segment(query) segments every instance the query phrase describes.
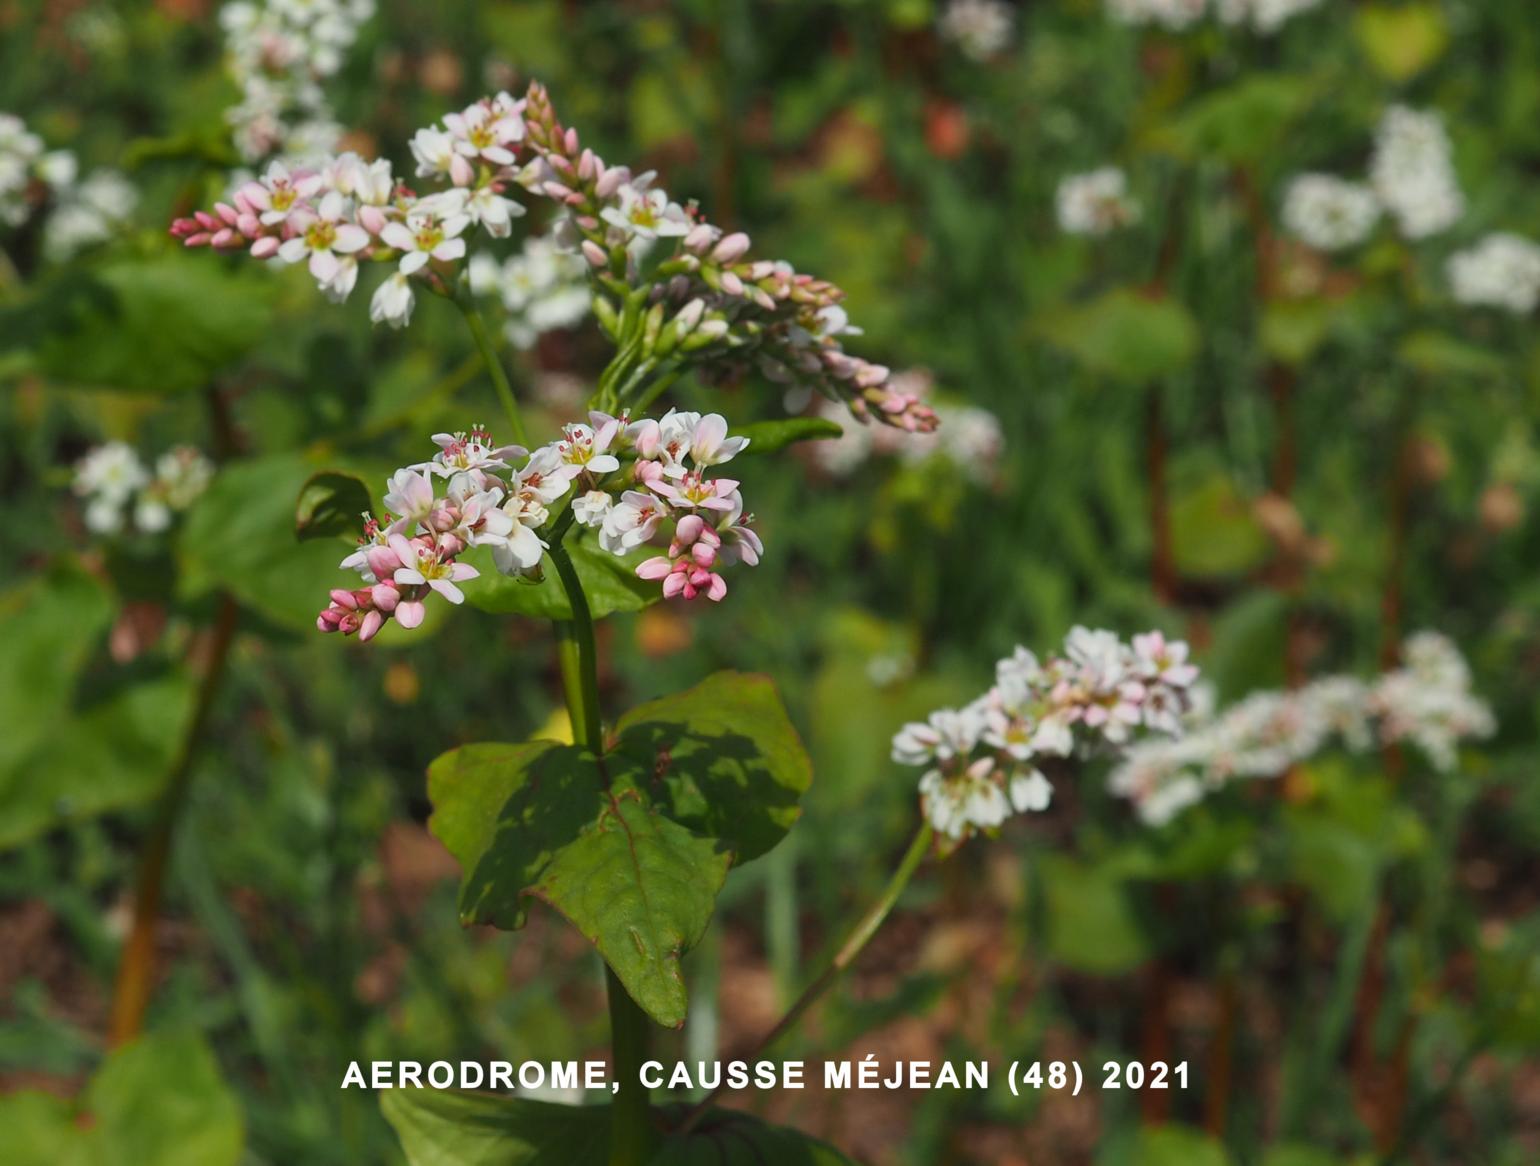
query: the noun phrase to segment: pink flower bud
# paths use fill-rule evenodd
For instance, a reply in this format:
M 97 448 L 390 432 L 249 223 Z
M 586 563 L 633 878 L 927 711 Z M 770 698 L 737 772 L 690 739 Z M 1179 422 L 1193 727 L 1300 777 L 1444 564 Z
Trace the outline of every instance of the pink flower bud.
M 684 237 L 683 244 L 685 249 L 696 254 L 703 254 L 720 235 L 719 229 L 708 223 L 702 223 L 691 229 Z
M 265 236 L 254 241 L 250 251 L 252 256 L 259 259 L 267 259 L 276 254 L 280 245 L 280 240 L 272 236 Z
M 379 235 L 387 224 L 388 220 L 382 209 L 371 205 L 367 205 L 359 208 L 356 218 L 359 224 L 372 235 Z
M 373 638 L 384 625 L 385 618 L 378 610 L 371 610 L 366 613 L 360 622 L 358 635 L 360 642 L 367 642 Z
M 384 582 L 374 585 L 370 590 L 370 598 L 374 607 L 387 614 L 394 612 L 401 596 L 394 583 Z
M 585 239 L 581 245 L 582 253 L 590 265 L 596 269 L 603 269 L 607 267 L 609 262 L 606 252 L 593 241 Z
M 741 296 L 744 292 L 745 285 L 737 274 L 731 271 L 724 271 L 720 279 L 722 291 L 734 296 Z
M 358 602 L 353 593 L 345 589 L 332 589 L 329 594 L 334 605 L 351 610 L 357 608 Z
M 625 167 L 612 167 L 600 174 L 595 184 L 595 196 L 602 200 L 611 199 L 618 191 L 631 177 L 629 169 Z
M 228 203 L 218 202 L 215 206 L 215 211 L 223 222 L 228 225 L 236 225 L 240 217 L 240 213 Z
M 735 232 L 728 235 L 719 242 L 711 253 L 711 259 L 719 263 L 725 264 L 734 262 L 748 251 L 751 242 L 749 236 L 742 232 Z

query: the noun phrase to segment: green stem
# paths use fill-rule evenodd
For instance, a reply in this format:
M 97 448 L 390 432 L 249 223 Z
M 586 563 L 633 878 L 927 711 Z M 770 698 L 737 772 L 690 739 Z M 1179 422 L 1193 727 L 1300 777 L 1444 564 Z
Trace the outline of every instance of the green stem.
M 607 965 L 606 978 L 616 1092 L 611 1112 L 610 1166 L 640 1166 L 651 1158 L 655 1146 L 648 1090 L 640 1082 L 640 1068 L 647 1058 L 650 1029 L 648 1018 Z M 556 621 L 558 649 L 566 699 L 575 743 L 601 757 L 604 744 L 598 699 L 596 646 L 591 609 L 569 554 L 558 541 L 553 540 L 547 552 L 558 574 L 572 610 L 571 621 Z
M 527 434 L 517 402 L 505 370 L 492 344 L 484 321 L 468 288 L 462 284 L 451 297 L 463 316 L 494 386 L 509 426 L 511 439 L 519 445 L 528 445 Z
M 748 1061 L 756 1060 L 792 1028 L 825 991 L 833 985 L 855 960 L 888 916 L 928 852 L 934 836 L 932 826 L 927 822 L 921 826 L 879 898 L 860 919 L 816 978 L 808 985 L 786 1013 L 741 1059 Z M 724 1086 L 720 1086 L 706 1095 L 691 1111 L 679 1129 L 682 1134 L 696 1128 Z
M 145 844 L 138 872 L 131 928 L 121 955 L 114 987 L 108 1041 L 111 1048 L 133 1040 L 140 1033 L 154 982 L 158 914 L 175 830 L 187 798 L 199 745 L 205 732 L 236 628 L 238 612 L 235 601 L 225 594 L 207 642 L 205 664 L 194 709 L 185 730 L 153 830 Z

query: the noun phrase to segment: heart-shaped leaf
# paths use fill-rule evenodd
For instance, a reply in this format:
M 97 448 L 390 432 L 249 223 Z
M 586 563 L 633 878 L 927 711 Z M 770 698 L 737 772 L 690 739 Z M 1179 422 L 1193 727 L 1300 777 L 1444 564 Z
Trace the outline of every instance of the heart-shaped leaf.
M 666 801 L 668 816 L 699 833 L 725 842 L 739 861 L 749 861 L 774 847 L 800 815 L 799 799 L 812 783 L 812 763 L 770 679 L 765 676 L 721 671 L 688 690 L 643 704 L 624 715 L 616 725 L 613 751 L 635 762 L 651 778 L 647 788 L 653 797 Z
M 593 755 L 574 746 L 535 742 L 525 745 L 472 744 L 442 756 L 429 767 L 429 793 L 436 810 L 429 826 L 460 862 L 464 873 L 460 898 L 461 921 L 517 929 L 525 924 L 530 896 L 541 899 L 562 913 L 596 946 L 632 996 L 658 1023 L 673 1027 L 683 1023 L 687 999 L 677 960 L 703 933 L 732 857 L 724 843 L 694 834 L 647 803 L 624 757 L 606 758 L 603 769 Z

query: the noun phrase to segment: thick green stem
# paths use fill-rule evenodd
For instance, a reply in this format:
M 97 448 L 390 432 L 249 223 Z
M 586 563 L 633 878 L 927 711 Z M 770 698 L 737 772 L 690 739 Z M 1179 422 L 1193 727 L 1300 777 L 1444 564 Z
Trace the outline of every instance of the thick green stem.
M 521 445 L 527 445 L 528 439 L 520 411 L 509 380 L 490 338 L 484 321 L 468 288 L 463 286 L 458 288 L 452 298 L 464 317 L 500 401 L 509 427 L 512 440 Z
M 758 1058 L 796 1024 L 808 1010 L 840 977 L 853 963 L 890 913 L 928 852 L 934 836 L 932 826 L 927 822 L 921 826 L 877 901 L 868 909 L 837 949 L 828 963 L 775 1025 L 740 1059 L 752 1061 Z M 689 1114 L 680 1128 L 680 1132 L 687 1132 L 700 1122 L 724 1087 L 720 1086 L 706 1095 Z
M 650 1029 L 648 1017 L 629 995 L 612 970 L 606 967 L 606 981 L 611 1029 L 613 1067 L 617 1089 L 611 1112 L 610 1166 L 640 1166 L 652 1157 L 654 1137 L 648 1090 L 641 1083 L 640 1070 L 647 1057 Z M 559 657 L 566 699 L 575 743 L 601 757 L 604 745 L 598 698 L 596 646 L 592 613 L 569 554 L 555 538 L 547 551 L 566 593 L 574 617 L 569 621 L 556 621 Z

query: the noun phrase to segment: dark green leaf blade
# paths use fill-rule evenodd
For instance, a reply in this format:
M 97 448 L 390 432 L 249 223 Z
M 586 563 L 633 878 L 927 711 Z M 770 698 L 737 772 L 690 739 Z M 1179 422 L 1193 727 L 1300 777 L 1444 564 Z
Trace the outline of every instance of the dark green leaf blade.
M 699 837 L 646 805 L 638 791 L 617 788 L 596 823 L 578 839 L 557 851 L 532 892 L 565 915 L 599 950 L 635 1001 L 666 1028 L 683 1025 L 688 1000 L 678 958 L 699 940 L 708 923 L 732 857 L 716 840 Z
M 373 502 L 369 491 L 363 480 L 356 475 L 342 471 L 328 470 L 316 473 L 306 480 L 300 491 L 295 511 L 295 532 L 298 540 L 334 539 L 339 536 L 356 533 L 362 526 L 361 514 L 372 510 Z
M 769 677 L 720 671 L 691 689 L 646 703 L 624 715 L 617 724 L 613 751 L 631 760 L 652 777 L 648 790 L 655 799 L 662 799 L 667 815 L 699 834 L 722 840 L 742 862 L 752 860 L 775 846 L 800 815 L 799 801 L 812 782 L 812 763 Z

